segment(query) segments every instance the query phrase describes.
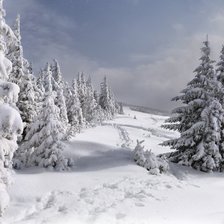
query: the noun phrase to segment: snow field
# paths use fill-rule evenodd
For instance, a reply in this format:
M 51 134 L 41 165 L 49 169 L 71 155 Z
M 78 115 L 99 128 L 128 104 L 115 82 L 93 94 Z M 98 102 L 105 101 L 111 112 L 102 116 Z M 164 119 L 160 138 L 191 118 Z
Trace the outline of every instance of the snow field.
M 67 148 L 65 152 L 75 159 L 75 167 L 69 172 L 52 172 L 41 169 L 28 169 L 15 173 L 15 183 L 11 189 L 10 194 L 12 198 L 10 207 L 2 221 L 3 224 L 21 224 L 66 223 L 71 224 L 75 223 L 82 224 L 91 223 L 100 224 L 108 223 L 115 224 L 144 224 L 148 223 L 175 224 L 190 223 L 221 224 L 224 220 L 224 213 L 222 206 L 224 197 L 222 192 L 224 185 L 223 174 L 207 174 L 174 164 L 170 164 L 170 173 L 156 176 L 148 174 L 147 170 L 136 165 L 133 160 L 132 150 L 136 144 L 136 139 L 145 140 L 145 149 L 151 149 L 156 154 L 169 151 L 169 148 L 156 145 L 165 139 L 176 135 L 176 133 L 161 129 L 160 126 L 166 118 L 161 116 L 146 114 L 130 110 L 125 108 L 126 115 L 119 115 L 114 121 L 106 122 L 101 126 L 85 130 L 67 143 Z

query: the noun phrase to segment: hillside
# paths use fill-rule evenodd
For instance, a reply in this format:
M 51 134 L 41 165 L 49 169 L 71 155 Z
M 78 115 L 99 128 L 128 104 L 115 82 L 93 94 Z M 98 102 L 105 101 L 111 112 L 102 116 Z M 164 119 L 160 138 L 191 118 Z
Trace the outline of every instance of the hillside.
M 65 152 L 75 159 L 75 167 L 69 172 L 54 172 L 36 168 L 17 171 L 14 176 L 15 182 L 10 190 L 11 200 L 10 208 L 0 223 L 7 224 L 44 224 L 66 223 L 70 224 L 79 223 L 129 223 L 143 223 L 179 224 L 186 223 L 210 223 L 215 224 L 224 222 L 224 212 L 222 206 L 224 197 L 223 193 L 224 181 L 223 174 L 217 174 L 200 173 L 189 168 L 182 167 L 174 164 L 170 164 L 170 172 L 159 176 L 149 175 L 147 171 L 133 162 L 132 151 L 136 144 L 136 139 L 145 140 L 145 149 L 151 149 L 156 154 L 170 151 L 170 149 L 157 145 L 164 140 L 175 137 L 176 133 L 165 130 L 159 127 L 167 117 L 133 111 L 125 107 L 125 115 L 118 115 L 114 120 L 105 122 L 102 126 L 89 129 L 78 135 L 68 142 Z

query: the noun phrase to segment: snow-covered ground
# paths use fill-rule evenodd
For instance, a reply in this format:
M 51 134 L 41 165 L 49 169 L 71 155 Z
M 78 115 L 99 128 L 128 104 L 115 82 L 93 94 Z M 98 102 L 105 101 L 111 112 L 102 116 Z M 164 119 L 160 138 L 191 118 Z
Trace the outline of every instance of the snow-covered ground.
M 202 223 L 224 223 L 224 210 L 223 206 L 224 196 L 224 174 L 208 174 L 195 171 L 189 168 L 179 166 L 174 164 L 170 164 L 170 172 L 159 176 L 149 175 L 147 171 L 133 162 L 132 151 L 136 144 L 136 139 L 145 140 L 145 149 L 151 149 L 156 154 L 170 151 L 170 149 L 157 145 L 163 141 L 175 137 L 176 133 L 165 130 L 160 127 L 166 117 L 138 112 L 125 108 L 125 115 L 120 115 L 113 121 L 105 122 L 102 126 L 86 130 L 67 143 L 66 153 L 75 159 L 75 167 L 69 172 L 53 172 L 35 168 L 16 172 L 14 177 L 15 182 L 10 191 L 11 197 L 11 204 L 4 218 L 0 222 L 4 224 L 54 224 L 58 223 L 67 224 L 103 223 L 152 224 L 161 223 L 165 224 Z

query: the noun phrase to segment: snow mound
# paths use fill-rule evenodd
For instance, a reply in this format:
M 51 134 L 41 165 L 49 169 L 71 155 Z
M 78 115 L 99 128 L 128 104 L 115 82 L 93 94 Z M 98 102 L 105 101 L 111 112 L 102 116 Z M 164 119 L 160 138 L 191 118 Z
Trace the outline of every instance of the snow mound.
M 12 69 L 12 64 L 10 60 L 5 57 L 4 51 L 0 51 L 0 73 L 1 79 L 7 80 L 8 79 L 8 75 L 9 75 Z M 1 24 L 2 26 L 2 23 Z M 2 42 L 1 43 L 2 45 Z
M 5 103 L 11 103 L 9 104 L 14 103 L 18 101 L 18 95 L 20 91 L 20 90 L 19 86 L 13 83 L 8 82 L 0 80 L 0 99 L 3 99 Z
M 11 107 L 11 106 L 7 104 L 3 104 L 1 105 L 0 106 L 0 115 L 1 113 L 0 120 L 0 136 L 7 138 L 9 138 L 9 139 L 22 133 L 23 127 L 23 123 L 21 118 L 17 110 Z M 6 135 L 8 136 L 5 136 Z

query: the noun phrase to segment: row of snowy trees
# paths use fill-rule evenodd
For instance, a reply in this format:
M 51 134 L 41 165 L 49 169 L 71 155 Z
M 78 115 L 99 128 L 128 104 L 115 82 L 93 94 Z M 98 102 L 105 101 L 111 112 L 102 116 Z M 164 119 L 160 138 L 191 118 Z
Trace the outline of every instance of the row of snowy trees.
M 30 64 L 23 58 L 23 50 L 21 45 L 20 22 L 18 16 L 14 30 L 17 37 L 16 46 L 9 47 L 8 58 L 12 61 L 13 69 L 10 76 L 11 80 L 19 86 L 21 90 L 19 96 L 19 100 L 17 105 L 21 114 L 25 127 L 19 148 L 14 156 L 14 168 L 19 169 L 23 167 L 37 166 L 53 168 L 60 170 L 64 170 L 72 165 L 72 160 L 64 158 L 63 152 L 63 141 L 79 132 L 84 128 L 99 124 L 106 119 L 111 119 L 122 107 L 116 102 L 113 94 L 108 85 L 106 76 L 101 84 L 100 94 L 93 88 L 90 77 L 87 80 L 83 73 L 79 74 L 73 81 L 71 86 L 64 81 L 59 64 L 55 59 L 52 64 L 47 63 L 36 79 L 31 72 Z
M 172 99 L 175 101 L 180 101 L 183 105 L 173 110 L 172 115 L 166 122 L 168 123 L 162 126 L 171 130 L 175 130 L 180 133 L 180 137 L 165 142 L 161 145 L 169 146 L 177 150 L 170 155 L 170 160 L 184 165 L 191 166 L 194 168 L 207 172 L 212 171 L 224 171 L 224 47 L 222 48 L 221 53 L 220 60 L 216 65 L 216 70 L 213 66 L 214 62 L 210 57 L 210 52 L 209 41 L 204 41 L 202 49 L 202 55 L 200 59 L 201 63 L 195 70 L 195 77 L 188 83 L 186 88 L 180 93 L 182 94 Z
M 112 92 L 108 86 L 106 77 L 101 84 L 101 90 L 99 94 L 93 87 L 90 78 L 86 79 L 83 73 L 78 75 L 77 79 L 74 79 L 70 87 L 63 79 L 62 74 L 58 63 L 55 59 L 52 64 L 48 63 L 44 69 L 40 73 L 36 81 L 37 92 L 35 92 L 35 88 L 32 88 L 33 96 L 39 96 L 39 98 L 34 98 L 31 102 L 34 106 L 33 111 L 38 114 L 33 117 L 32 121 L 27 123 L 21 143 L 19 148 L 15 154 L 14 159 L 14 167 L 18 169 L 24 167 L 37 166 L 55 168 L 59 170 L 65 170 L 73 164 L 71 160 L 64 157 L 63 152 L 63 141 L 79 132 L 84 128 L 99 124 L 106 119 L 111 119 L 120 109 L 120 105 L 116 103 Z
M 63 150 L 64 146 L 63 141 L 79 132 L 84 128 L 100 124 L 103 120 L 110 119 L 118 112 L 122 112 L 122 106 L 116 102 L 113 94 L 105 77 L 101 84 L 101 88 L 99 93 L 92 87 L 91 78 L 87 79 L 83 73 L 78 75 L 77 79 L 74 79 L 71 85 L 64 81 L 58 62 L 55 59 L 52 64 L 47 64 L 37 77 L 33 75 L 31 64 L 24 58 L 23 49 L 21 42 L 20 23 L 20 16 L 17 17 L 15 24 L 12 29 L 4 21 L 5 12 L 3 8 L 3 0 L 0 0 L 0 217 L 7 206 L 9 199 L 7 191 L 7 187 L 10 182 L 10 173 L 12 167 L 19 169 L 23 167 L 37 166 L 46 167 L 59 170 L 65 170 L 73 164 L 72 160 L 65 157 Z M 17 144 L 18 139 L 19 147 Z

